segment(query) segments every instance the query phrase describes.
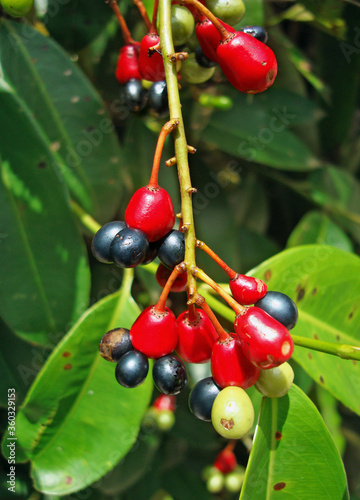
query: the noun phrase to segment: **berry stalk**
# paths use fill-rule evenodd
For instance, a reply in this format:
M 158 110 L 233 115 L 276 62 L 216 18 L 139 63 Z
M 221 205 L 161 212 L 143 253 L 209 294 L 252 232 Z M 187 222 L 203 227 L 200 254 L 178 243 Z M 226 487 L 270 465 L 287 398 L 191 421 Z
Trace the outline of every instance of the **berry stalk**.
M 118 20 L 124 39 L 126 45 L 128 44 L 132 44 L 136 43 L 131 36 L 130 32 L 125 21 L 120 11 L 116 0 L 108 0 L 107 2 L 114 12 Z
M 237 273 L 228 266 L 220 257 L 203 242 L 199 240 L 196 241 L 196 246 L 204 251 L 227 273 L 230 279 L 234 279 L 236 277 Z
M 165 286 L 164 287 L 157 303 L 154 308 L 157 312 L 159 312 L 163 313 L 165 310 L 165 306 L 168 295 L 175 281 L 180 274 L 185 271 L 187 265 L 183 262 L 175 267 L 168 279 Z
M 219 32 L 222 41 L 228 40 L 228 39 L 233 37 L 233 34 L 228 31 L 221 23 L 217 17 L 204 5 L 200 1 L 196 0 L 179 0 L 179 5 L 191 5 L 195 7 L 199 11 L 207 18 L 208 18 Z
M 241 305 L 236 301 L 220 286 L 202 270 L 197 267 L 190 269 L 193 274 L 207 284 L 217 292 L 228 304 L 231 308 L 236 314 L 236 315 L 240 314 L 245 311 L 245 307 Z
M 164 124 L 159 135 L 155 152 L 153 162 L 152 170 L 150 180 L 148 186 L 150 188 L 159 189 L 158 182 L 158 176 L 161 158 L 165 141 L 167 136 L 175 129 L 178 124 L 178 119 L 174 119 L 169 121 Z
M 160 0 L 159 5 L 159 27 L 161 48 L 163 57 L 167 87 L 170 115 L 170 119 L 177 119 L 179 123 L 174 132 L 175 153 L 180 184 L 181 204 L 181 215 L 183 222 L 182 228 L 185 236 L 185 261 L 187 265 L 188 287 L 188 296 L 190 304 L 194 302 L 196 293 L 196 280 L 190 270 L 192 267 L 196 266 L 195 253 L 195 242 L 196 240 L 192 204 L 192 195 L 193 189 L 191 183 L 188 160 L 188 150 L 181 108 L 177 75 L 176 66 L 171 59 L 175 52 L 172 36 L 171 19 L 171 2 L 168 0 Z
M 150 31 L 151 26 L 151 22 L 150 21 L 144 5 L 142 1 L 143 0 L 133 0 L 133 2 L 137 7 L 144 22 L 148 31 Z
M 205 298 L 199 295 L 196 301 L 197 305 L 201 307 L 207 315 L 211 321 L 215 328 L 219 336 L 220 342 L 224 342 L 232 337 L 224 330 L 224 329 L 220 323 L 212 310 L 206 302 Z

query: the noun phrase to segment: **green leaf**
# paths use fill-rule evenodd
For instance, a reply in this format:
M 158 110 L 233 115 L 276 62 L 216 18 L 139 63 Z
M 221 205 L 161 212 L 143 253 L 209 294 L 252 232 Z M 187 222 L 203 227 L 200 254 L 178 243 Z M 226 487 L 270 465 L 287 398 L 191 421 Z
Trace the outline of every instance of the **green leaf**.
M 269 109 L 264 103 L 265 97 L 261 101 L 238 93 L 234 107 L 227 111 L 215 111 L 212 115 L 210 121 L 202 132 L 201 139 L 207 142 L 209 146 L 230 154 L 235 157 L 266 165 L 277 169 L 295 171 L 307 171 L 318 167 L 320 163 L 308 148 L 289 128 L 295 124 L 297 113 L 285 105 L 281 107 L 273 106 Z
M 112 9 L 104 2 L 90 2 L 86 0 L 70 0 L 72 1 L 60 2 L 55 4 L 50 1 L 47 12 L 44 17 L 43 21 L 51 36 L 66 49 L 72 52 L 76 52 L 83 48 L 94 40 L 102 31 L 113 15 Z
M 150 399 L 152 388 L 151 376 L 138 388 L 129 390 L 119 385 L 114 376 L 115 365 L 102 359 L 98 352 L 99 341 L 105 332 L 117 326 L 130 327 L 139 313 L 139 309 L 129 294 L 132 272 L 127 271 L 122 290 L 98 302 L 84 314 L 53 352 L 33 384 L 16 419 L 17 455 L 18 460 L 31 460 L 33 480 L 36 488 L 44 493 L 63 495 L 82 489 L 106 474 L 129 450 L 136 440 L 141 420 Z
M 39 135 L 45 136 L 49 149 L 57 155 L 57 161 L 52 163 L 60 180 L 64 180 L 79 203 L 97 219 L 106 220 L 113 214 L 119 202 L 120 168 L 121 151 L 113 130 L 113 125 L 98 94 L 67 54 L 53 41 L 27 25 L 11 22 L 3 19 L 0 29 L 0 42 L 1 46 L 0 63 L 5 81 L 13 87 L 20 98 L 26 105 L 36 121 Z M 19 139 L 16 133 L 8 145 L 0 136 L 0 148 L 18 149 Z M 1 109 L 2 121 L 8 122 L 10 115 L 5 115 Z M 113 111 L 120 103 L 113 102 Z
M 298 498 L 302 500 L 326 500 L 330 498 L 334 500 L 345 500 L 349 498 L 344 468 L 340 457 L 332 438 L 315 406 L 298 387 L 293 386 L 289 393 L 284 397 L 277 399 L 264 398 L 262 404 L 258 423 L 241 493 L 240 500 L 250 500 L 286 498 Z
M 48 344 L 52 348 L 64 334 L 69 324 L 74 322 L 88 305 L 90 284 L 90 278 L 85 247 L 70 209 L 64 184 L 60 182 L 52 168 L 53 163 L 56 159 L 49 149 L 34 120 L 13 92 L 0 90 L 0 105 L 1 113 L 9 118 L 0 120 L 0 138 L 3 161 L 0 160 L 0 210 L 2 215 L 0 224 L 1 262 L 3 277 L 0 283 L 0 313 L 8 325 L 22 338 L 35 343 Z M 16 142 L 21 136 L 21 148 Z
M 262 26 L 264 25 L 264 7 L 263 0 L 243 0 L 246 9 L 244 17 L 241 21 L 240 26 L 246 26 L 250 25 L 251 26 L 255 25 Z
M 305 196 L 326 209 L 333 214 L 336 219 L 347 229 L 351 232 L 358 242 L 360 241 L 360 184 L 354 176 L 335 167 L 331 166 L 315 171 L 308 177 L 308 181 L 299 189 Z
M 289 248 L 296 246 L 316 243 L 319 244 L 331 245 L 345 251 L 353 252 L 353 246 L 350 239 L 343 230 L 326 215 L 318 211 L 310 211 L 302 218 L 291 234 L 286 245 Z
M 252 270 L 250 274 L 266 281 L 269 290 L 281 291 L 291 297 L 296 303 L 299 310 L 299 320 L 293 332 L 297 335 L 309 338 L 360 346 L 360 289 L 358 283 L 358 277 L 360 273 L 360 258 L 333 247 L 322 245 L 307 245 L 284 251 Z M 293 357 L 317 383 L 325 388 L 339 400 L 360 415 L 359 397 L 360 365 L 357 361 L 346 360 L 327 354 L 295 346 Z
M 325 390 L 321 387 L 317 385 L 316 388 L 316 397 L 319 410 L 334 440 L 341 455 L 343 455 L 346 445 L 346 441 L 342 431 L 342 424 L 343 426 L 342 418 L 338 410 L 338 402 L 329 392 Z
M 346 28 L 345 23 L 342 17 L 344 6 L 343 2 L 339 0 L 301 0 L 301 3 L 310 11 L 315 15 L 315 21 L 338 37 L 345 34 Z

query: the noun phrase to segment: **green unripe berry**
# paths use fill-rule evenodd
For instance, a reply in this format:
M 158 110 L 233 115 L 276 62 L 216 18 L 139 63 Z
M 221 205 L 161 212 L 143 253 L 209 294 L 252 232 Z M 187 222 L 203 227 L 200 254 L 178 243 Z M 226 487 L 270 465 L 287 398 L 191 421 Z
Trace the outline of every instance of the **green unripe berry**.
M 33 0 L 1 0 L 1 4 L 4 10 L 9 14 L 14 17 L 21 17 L 27 14 L 31 9 L 33 5 Z
M 229 491 L 235 493 L 239 492 L 242 486 L 244 480 L 245 474 L 245 468 L 241 466 L 237 466 L 236 469 L 225 476 L 225 488 Z
M 206 93 L 202 93 L 198 99 L 199 104 L 205 107 L 214 108 L 223 110 L 227 110 L 233 108 L 233 100 L 229 97 L 224 95 L 218 96 Z
M 220 391 L 214 401 L 212 409 L 212 422 L 215 429 L 221 436 L 230 439 L 239 439 L 246 435 L 252 428 L 254 421 L 254 409 L 250 398 L 244 390 L 235 386 L 229 386 Z
M 187 59 L 182 63 L 180 72 L 181 76 L 186 82 L 194 84 L 199 84 L 204 82 L 208 80 L 213 76 L 215 69 L 214 67 L 210 68 L 205 68 L 200 66 L 197 62 L 195 58 L 195 53 L 190 53 Z
M 170 410 L 157 410 L 155 414 L 157 425 L 159 429 L 160 430 L 165 432 L 170 430 L 173 426 L 175 422 L 175 419 L 174 412 Z
M 207 469 L 206 480 L 206 484 L 207 490 L 211 493 L 217 493 L 221 491 L 224 487 L 224 475 L 216 468 L 212 466 L 209 467 L 205 469 Z
M 182 45 L 188 41 L 191 37 L 194 31 L 195 27 L 195 22 L 193 17 L 190 11 L 186 7 L 176 4 L 171 6 L 171 21 L 173 42 L 175 46 Z
M 206 3 L 207 8 L 211 10 L 215 16 L 219 18 L 224 22 L 232 26 L 233 26 L 240 22 L 244 16 L 245 12 L 245 6 L 242 0 L 207 0 Z
M 265 370 L 261 370 L 260 375 L 255 385 L 256 389 L 262 394 L 270 398 L 276 398 L 284 396 L 289 390 L 293 382 L 294 377 L 294 373 L 292 368 L 289 363 L 285 362 L 279 366 L 271 369 Z

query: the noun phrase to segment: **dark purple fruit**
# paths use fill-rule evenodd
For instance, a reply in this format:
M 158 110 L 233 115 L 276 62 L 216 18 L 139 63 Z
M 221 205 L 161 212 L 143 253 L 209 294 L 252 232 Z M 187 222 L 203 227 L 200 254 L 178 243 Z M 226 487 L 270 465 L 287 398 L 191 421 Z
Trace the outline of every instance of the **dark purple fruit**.
M 146 106 L 148 98 L 148 92 L 142 85 L 141 80 L 132 79 L 122 86 L 121 91 L 121 99 L 123 102 L 131 112 L 138 112 L 142 110 Z
M 131 268 L 141 264 L 144 260 L 149 250 L 149 242 L 144 232 L 138 229 L 129 228 L 125 228 L 114 237 L 110 250 L 113 261 L 116 265 L 123 268 Z
M 158 390 L 164 394 L 171 395 L 178 395 L 185 386 L 187 382 L 187 375 L 184 363 L 175 355 L 167 355 L 156 360 L 153 366 L 153 379 Z
M 106 333 L 102 338 L 99 345 L 99 350 L 102 357 L 107 360 L 112 362 L 119 361 L 122 356 L 133 349 L 133 347 L 130 339 L 129 330 L 125 328 L 116 328 Z
M 214 400 L 221 390 L 216 384 L 212 377 L 208 377 L 201 380 L 195 385 L 190 394 L 189 399 L 189 407 L 192 413 L 199 419 L 205 421 L 211 421 L 211 413 Z
M 92 243 L 92 253 L 96 259 L 103 263 L 111 263 L 113 262 L 110 251 L 110 247 L 113 240 L 117 233 L 118 233 L 127 227 L 126 223 L 122 221 L 114 221 L 106 224 L 99 229 L 93 238 Z
M 149 104 L 149 109 L 155 116 L 160 117 L 165 117 L 169 115 L 168 98 L 167 88 L 166 81 L 160 81 L 153 83 L 149 90 L 148 96 Z
M 268 34 L 266 30 L 263 27 L 259 26 L 246 26 L 240 29 L 240 31 L 241 31 L 252 36 L 263 43 L 267 43 L 268 38 Z
M 145 355 L 136 350 L 132 350 L 123 355 L 116 365 L 115 372 L 115 377 L 119 384 L 125 387 L 129 388 L 133 388 L 139 386 L 145 379 L 148 373 L 149 368 L 149 364 L 148 359 Z
M 268 291 L 264 297 L 258 301 L 255 305 L 264 311 L 275 319 L 289 330 L 293 328 L 296 324 L 298 319 L 298 311 L 296 305 L 291 298 L 284 294 L 280 292 L 272 291 Z
M 184 235 L 181 231 L 175 230 L 171 230 L 162 240 L 159 246 L 158 251 L 158 256 L 161 262 L 167 267 L 171 269 L 182 262 L 185 257 L 185 240 Z
M 217 62 L 215 62 L 206 57 L 200 45 L 196 49 L 195 54 L 195 58 L 198 64 L 201 66 L 205 68 L 211 68 L 217 65 Z

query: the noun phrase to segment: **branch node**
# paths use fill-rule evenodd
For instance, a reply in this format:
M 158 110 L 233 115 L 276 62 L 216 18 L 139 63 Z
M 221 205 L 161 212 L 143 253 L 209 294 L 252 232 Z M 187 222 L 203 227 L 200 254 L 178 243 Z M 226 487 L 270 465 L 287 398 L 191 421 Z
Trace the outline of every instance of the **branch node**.
M 176 63 L 178 61 L 185 61 L 188 57 L 188 53 L 186 52 L 179 52 L 177 53 L 173 53 L 168 55 L 169 59 L 172 63 Z

